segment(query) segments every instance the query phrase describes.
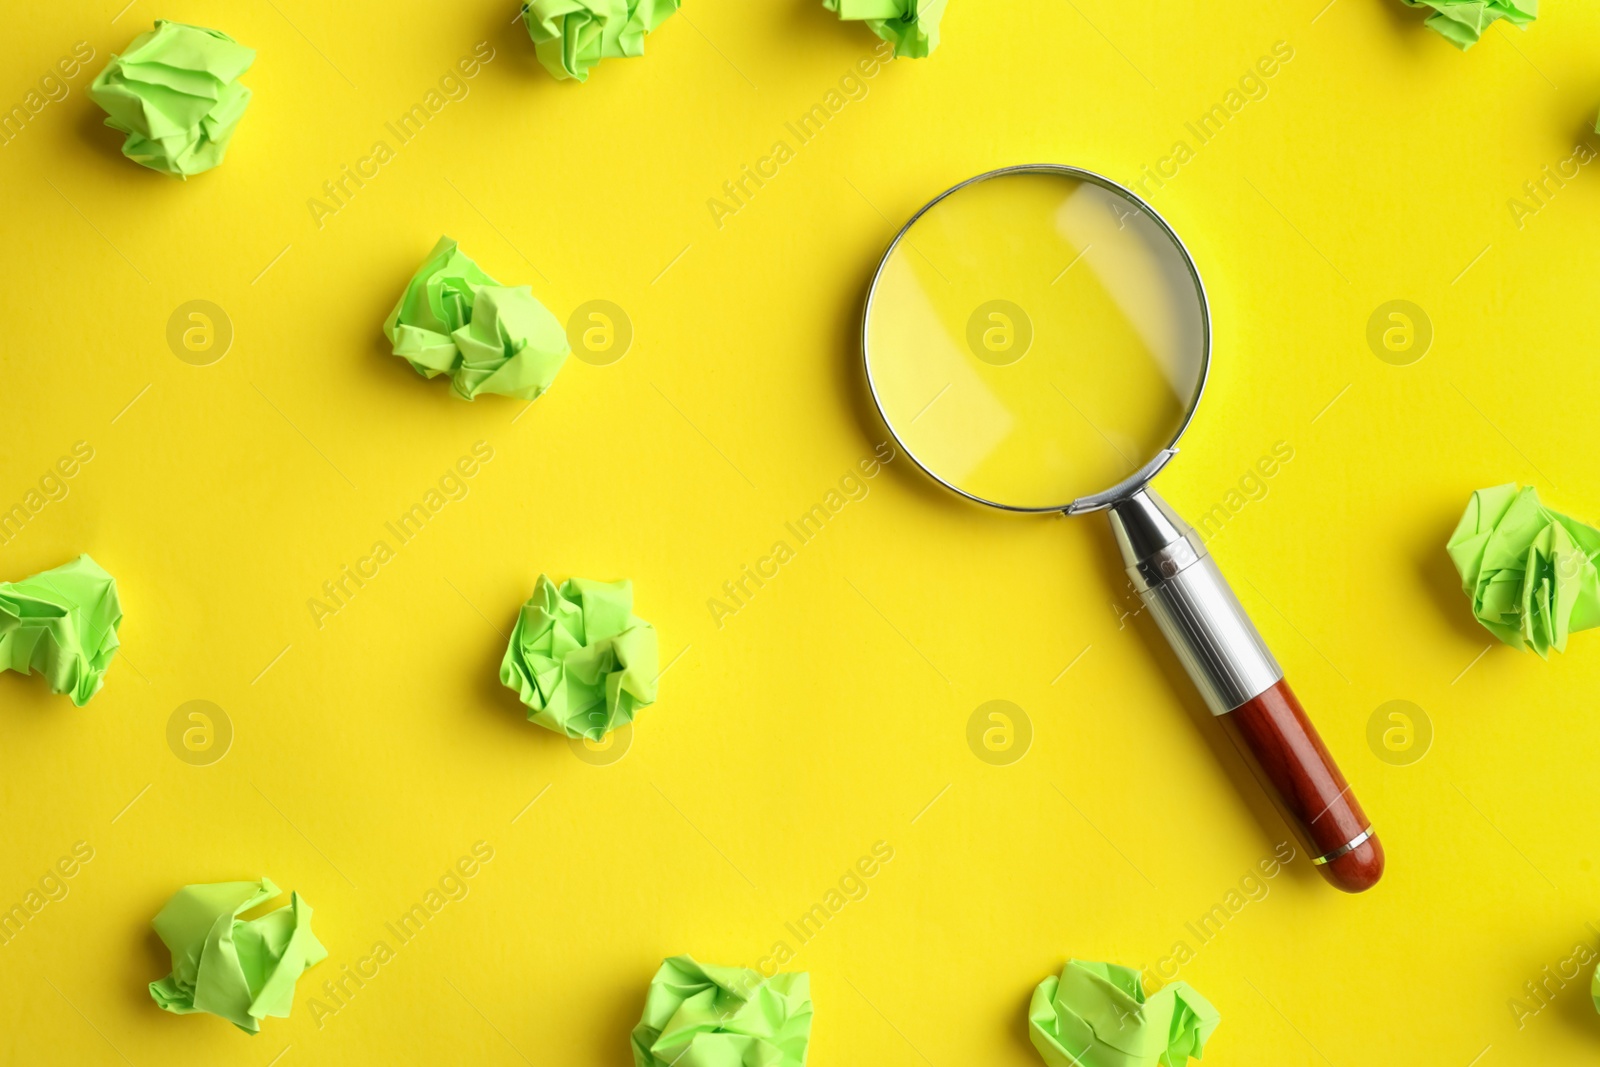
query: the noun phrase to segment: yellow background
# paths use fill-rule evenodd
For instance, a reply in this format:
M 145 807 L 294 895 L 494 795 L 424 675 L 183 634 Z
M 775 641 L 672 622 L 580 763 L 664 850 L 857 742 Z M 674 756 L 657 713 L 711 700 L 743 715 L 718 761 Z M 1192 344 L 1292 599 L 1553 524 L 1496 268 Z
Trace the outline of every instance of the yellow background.
M 96 456 L 0 554 L 0 573 L 18 579 L 88 551 L 117 577 L 127 615 L 105 690 L 80 710 L 33 678 L 0 676 L 0 903 L 9 906 L 80 839 L 96 856 L 0 953 L 0 1057 L 17 1064 L 629 1063 L 628 1034 L 661 956 L 753 964 L 879 840 L 895 858 L 791 963 L 814 977 L 814 1064 L 1033 1064 L 1023 1016 L 1031 987 L 1071 955 L 1151 967 L 1181 939 L 1198 949 L 1181 973 L 1223 1012 L 1207 1064 L 1580 1064 L 1600 1047 L 1584 974 L 1520 1029 L 1507 1002 L 1596 937 L 1600 637 L 1583 633 L 1549 663 L 1496 644 L 1472 620 L 1442 546 L 1472 488 L 1518 479 L 1576 516 L 1600 516 L 1593 448 L 1600 180 L 1588 167 L 1519 228 L 1506 202 L 1586 138 L 1600 98 L 1600 12 L 1558 2 L 1525 34 L 1498 28 L 1463 56 L 1393 0 L 1191 3 L 954 1 L 931 60 L 894 62 L 720 230 L 705 203 L 877 43 L 808 0 L 696 1 L 649 38 L 645 58 L 600 64 L 587 85 L 556 84 L 537 65 L 513 3 L 107 2 L 19 6 L 0 45 L 7 107 L 83 39 L 97 58 L 0 153 L 5 212 L 2 502 L 9 507 L 80 439 Z M 1209 287 L 1217 334 L 1209 394 L 1160 490 L 1196 520 L 1281 440 L 1295 456 L 1211 543 L 1379 829 L 1391 861 L 1384 883 L 1358 899 L 1334 893 L 1298 858 L 1202 948 L 1185 925 L 1224 899 L 1285 834 L 1144 618 L 1118 622 L 1124 587 L 1104 520 L 1014 519 L 961 503 L 897 460 L 720 629 L 706 605 L 884 437 L 862 396 L 855 339 L 864 282 L 895 227 L 936 191 L 994 165 L 1048 159 L 1134 179 L 1280 40 L 1295 56 L 1152 200 L 1191 246 Z M 626 308 L 637 343 L 607 368 L 572 361 L 533 408 L 493 396 L 466 405 L 387 354 L 378 324 L 441 232 L 503 282 L 527 284 L 559 317 L 597 297 Z M 597 768 L 535 726 L 495 676 L 506 632 L 539 573 L 632 579 L 670 667 L 623 760 Z M 219 1020 L 160 1013 L 143 987 L 169 969 L 147 921 L 180 884 L 265 875 L 306 895 L 331 958 L 302 979 L 293 1014 L 251 1040 Z M 183 183 L 127 162 L 83 90 L 104 61 L 158 16 L 218 27 L 258 50 L 251 102 L 223 167 Z M 469 888 L 319 1030 L 305 1004 L 480 839 L 496 850 Z M 320 631 L 305 604 L 480 439 L 495 459 Z M 321 230 L 306 204 L 481 39 L 497 58 Z M 237 338 L 215 366 L 180 363 L 164 340 L 169 314 L 191 298 L 226 308 Z M 167 749 L 167 719 L 192 698 L 218 703 L 237 733 L 224 760 L 196 769 Z M 1391 367 L 1365 341 L 1372 310 L 1402 297 L 1426 309 L 1437 336 L 1420 363 Z M 1367 747 L 1367 719 L 1392 698 L 1422 706 L 1437 734 L 1420 763 L 1391 767 Z M 995 768 L 967 748 L 968 716 L 992 698 L 1019 704 L 1035 732 L 1024 759 Z

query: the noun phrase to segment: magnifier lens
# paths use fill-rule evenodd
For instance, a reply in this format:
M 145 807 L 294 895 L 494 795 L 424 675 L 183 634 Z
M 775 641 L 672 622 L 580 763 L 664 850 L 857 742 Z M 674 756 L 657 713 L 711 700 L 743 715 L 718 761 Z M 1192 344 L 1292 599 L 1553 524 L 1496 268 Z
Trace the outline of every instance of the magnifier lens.
M 1190 259 L 1170 230 L 1127 193 L 1071 171 L 1004 171 L 957 188 L 918 216 L 891 248 L 872 287 L 865 329 L 868 374 L 880 408 L 903 447 L 939 480 L 982 501 L 1019 509 L 1051 509 L 1111 487 L 1148 462 L 1180 436 L 1203 385 L 1210 337 L 1202 291 Z

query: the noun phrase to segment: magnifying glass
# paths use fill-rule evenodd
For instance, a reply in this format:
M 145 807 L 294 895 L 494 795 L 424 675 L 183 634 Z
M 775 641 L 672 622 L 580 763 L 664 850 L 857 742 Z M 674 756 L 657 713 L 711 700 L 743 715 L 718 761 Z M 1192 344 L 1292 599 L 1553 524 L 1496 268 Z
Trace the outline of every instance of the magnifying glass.
M 991 171 L 950 188 L 920 210 L 893 239 L 872 280 L 864 314 L 863 345 L 869 387 L 888 428 L 907 456 L 942 485 L 978 503 L 1018 513 L 1107 511 L 1132 583 L 1214 715 L 1221 721 L 1323 876 L 1340 890 L 1362 892 L 1381 877 L 1385 856 L 1371 826 L 1265 644 L 1193 529 L 1147 485 L 1169 463 L 1202 395 L 1210 361 L 1210 317 L 1203 283 L 1188 251 L 1168 224 L 1136 194 L 1101 176 L 1065 165 L 1026 165 Z

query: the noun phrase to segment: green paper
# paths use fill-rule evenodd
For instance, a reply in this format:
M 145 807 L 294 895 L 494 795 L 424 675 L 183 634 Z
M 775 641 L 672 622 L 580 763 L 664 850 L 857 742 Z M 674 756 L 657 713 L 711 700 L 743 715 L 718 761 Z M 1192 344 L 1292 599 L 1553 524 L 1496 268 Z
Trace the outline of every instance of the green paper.
M 823 0 L 824 8 L 837 13 L 843 20 L 863 20 L 878 37 L 893 44 L 896 57 L 925 58 L 939 45 L 939 24 L 948 0 Z
M 110 116 L 104 124 L 127 134 L 122 150 L 128 158 L 153 169 L 185 178 L 221 164 L 230 139 L 251 97 L 251 90 L 236 81 L 254 62 L 256 51 L 239 44 L 220 31 L 159 19 L 154 29 L 134 39 L 121 55 L 115 55 L 90 85 L 89 96 Z
M 151 923 L 173 957 L 173 973 L 149 986 L 152 997 L 162 1009 L 178 1014 L 205 1012 L 227 1019 L 249 1033 L 259 1032 L 261 1019 L 267 1016 L 286 1018 L 290 1013 L 296 982 L 303 971 L 326 958 L 327 952 L 310 929 L 312 909 L 294 892 L 290 904 L 248 921 L 237 916 L 282 893 L 269 878 L 258 881 L 189 885 L 175 893 Z
M 1432 8 L 1435 13 L 1425 21 L 1425 25 L 1443 36 L 1463 52 L 1478 41 L 1491 23 L 1502 18 L 1522 29 L 1538 15 L 1538 0 L 1402 0 L 1407 6 Z
M 653 978 L 641 1020 L 631 1033 L 635 1067 L 805 1067 L 813 1011 L 806 972 L 780 973 L 766 979 L 756 970 L 701 965 L 685 954 L 665 960 Z
M 1546 658 L 1551 648 L 1564 652 L 1569 632 L 1600 626 L 1600 574 L 1594 561 L 1600 556 L 1600 530 L 1544 507 L 1533 487 L 1520 488 L 1513 483 L 1475 491 L 1447 547 L 1471 599 L 1474 615 L 1496 638 L 1516 648 L 1531 649 Z
M 0 669 L 39 673 L 47 679 L 52 693 L 69 693 L 74 704 L 81 707 L 102 687 L 103 677 L 119 646 L 117 630 L 123 617 L 114 578 L 86 554 L 71 562 L 20 581 L 0 583 Z
M 1029 1006 L 1029 1030 L 1033 1044 L 1049 1067 L 1182 1067 L 1191 1057 L 1200 1058 L 1205 1044 L 1221 1019 L 1216 1009 L 1185 982 L 1175 982 L 1146 997 L 1138 971 L 1113 964 L 1069 960 L 1060 977 L 1046 977 L 1035 990 Z
M 564 327 L 524 286 L 501 286 L 458 249 L 456 241 L 442 236 L 383 324 L 395 355 L 405 358 L 418 373 L 428 378 L 449 373 L 455 395 L 470 401 L 483 392 L 534 400 L 547 390 L 570 352 Z
M 539 575 L 534 594 L 521 609 L 500 668 L 501 683 L 517 691 L 529 710 L 528 719 L 571 738 L 601 739 L 609 732 L 634 720 L 637 709 L 655 702 L 659 657 L 656 631 L 650 624 L 632 615 L 632 582 L 603 583 L 574 577 L 558 588 L 545 575 Z
M 602 59 L 642 56 L 645 36 L 678 10 L 681 0 L 531 0 L 523 6 L 523 19 L 536 48 L 536 55 L 544 67 L 558 80 L 586 81 L 590 69 Z

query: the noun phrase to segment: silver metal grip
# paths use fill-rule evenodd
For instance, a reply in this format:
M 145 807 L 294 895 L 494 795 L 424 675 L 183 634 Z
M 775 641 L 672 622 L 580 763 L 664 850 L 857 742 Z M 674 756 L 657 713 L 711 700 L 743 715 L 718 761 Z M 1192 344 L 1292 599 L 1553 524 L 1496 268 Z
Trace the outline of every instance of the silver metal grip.
M 1109 516 L 1131 580 L 1214 715 L 1226 714 L 1273 686 L 1283 677 L 1282 671 L 1194 531 L 1154 492 L 1145 488 L 1111 505 Z

